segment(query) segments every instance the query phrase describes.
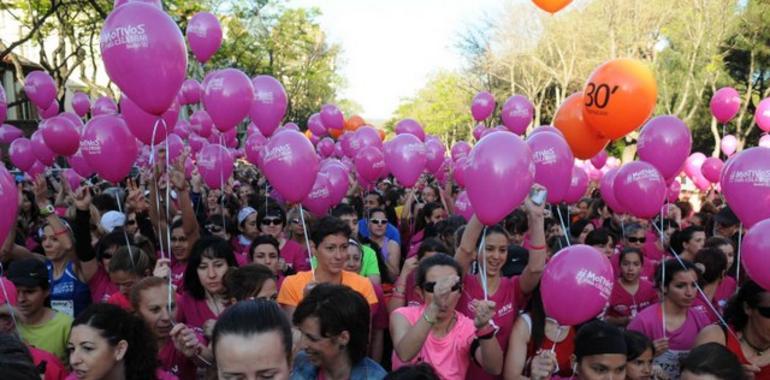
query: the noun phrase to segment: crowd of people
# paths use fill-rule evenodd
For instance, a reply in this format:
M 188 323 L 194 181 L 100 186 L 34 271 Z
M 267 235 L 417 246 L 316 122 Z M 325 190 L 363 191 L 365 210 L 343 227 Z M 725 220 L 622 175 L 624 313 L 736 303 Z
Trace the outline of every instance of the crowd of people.
M 667 212 L 651 221 L 615 213 L 594 190 L 575 205 L 547 205 L 530 197 L 499 225 L 485 226 L 474 216 L 467 221 L 453 209 L 458 186 L 424 175 L 415 187 L 406 190 L 389 177 L 365 191 L 353 179 L 347 197 L 326 215 L 314 215 L 276 199 L 265 179 L 243 165 L 221 190 L 207 188 L 196 171 L 186 179 L 182 159 L 176 165 L 134 175 L 119 185 L 88 181 L 75 190 L 54 174 L 19 183 L 20 203 L 16 226 L 0 250 L 0 379 L 26 379 L 394 379 L 770 379 L 770 293 L 742 273 L 739 258 L 740 223 L 729 207 L 713 196 L 706 197 L 697 213 L 686 199 L 669 205 Z M 571 243 L 594 247 L 611 261 L 616 279 L 605 311 L 579 326 L 563 326 L 546 313 L 539 283 L 551 257 Z

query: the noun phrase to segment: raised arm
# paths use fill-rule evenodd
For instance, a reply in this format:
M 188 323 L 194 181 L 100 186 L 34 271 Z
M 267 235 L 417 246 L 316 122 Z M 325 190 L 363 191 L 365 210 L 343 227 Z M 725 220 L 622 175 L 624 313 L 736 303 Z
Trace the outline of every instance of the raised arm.
M 529 247 L 529 259 L 527 265 L 524 269 L 519 280 L 521 289 L 524 294 L 529 294 L 537 287 L 545 267 L 547 255 L 544 226 L 544 207 L 545 203 L 538 205 L 534 204 L 528 196 L 525 200 L 524 207 L 527 214 L 528 221 Z M 541 185 L 535 184 L 532 189 L 544 189 Z
M 509 340 L 508 349 L 505 356 L 504 371 L 503 375 L 505 380 L 516 380 L 527 379 L 522 375 L 526 364 L 527 348 L 530 337 L 530 331 L 527 323 L 520 315 L 516 320 L 511 334 Z
M 484 227 L 475 215 L 474 215 L 465 227 L 459 246 L 455 254 L 455 258 L 460 265 L 464 273 L 467 273 L 472 263 L 476 258 L 477 253 L 476 249 L 477 249 L 476 245 Z
M 198 239 L 200 235 L 199 227 L 189 190 L 188 184 L 185 178 L 184 162 L 186 158 L 186 154 L 182 154 L 175 163 L 173 169 L 170 174 L 170 181 L 174 188 L 177 192 L 179 197 L 179 205 L 182 212 L 183 231 L 187 237 L 187 243 L 190 248 Z
M 66 228 L 62 222 L 56 214 L 53 212 L 46 216 L 46 222 L 52 228 L 64 250 L 68 252 L 73 248 L 73 242 L 68 233 L 66 233 Z M 38 175 L 35 180 L 34 187 L 35 199 L 40 210 L 42 210 L 47 208 L 52 205 L 48 196 L 48 191 L 46 179 L 43 175 Z
M 76 209 L 75 220 L 73 224 L 73 233 L 75 240 L 75 250 L 77 258 L 76 264 L 76 268 L 81 279 L 87 283 L 94 276 L 98 269 L 98 262 L 96 259 L 96 253 L 91 243 L 90 223 L 91 217 L 91 196 L 89 187 L 82 186 L 73 194 L 73 198 Z

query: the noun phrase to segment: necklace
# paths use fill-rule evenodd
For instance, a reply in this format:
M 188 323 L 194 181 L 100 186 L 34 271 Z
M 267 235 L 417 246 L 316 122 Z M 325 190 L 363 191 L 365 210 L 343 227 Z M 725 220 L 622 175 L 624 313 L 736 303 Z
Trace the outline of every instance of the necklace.
M 748 339 L 744 335 L 739 339 L 743 342 L 753 350 L 754 350 L 756 355 L 758 356 L 762 356 L 770 347 L 761 348 L 757 347 L 751 343 L 750 343 Z

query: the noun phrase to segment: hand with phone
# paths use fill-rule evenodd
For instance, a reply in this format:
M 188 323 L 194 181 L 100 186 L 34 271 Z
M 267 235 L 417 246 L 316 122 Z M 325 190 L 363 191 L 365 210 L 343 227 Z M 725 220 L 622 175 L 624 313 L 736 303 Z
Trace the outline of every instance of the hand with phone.
M 541 185 L 535 183 L 531 188 L 529 196 L 525 200 L 524 204 L 524 208 L 530 218 L 544 218 L 546 201 L 547 197 L 547 189 Z

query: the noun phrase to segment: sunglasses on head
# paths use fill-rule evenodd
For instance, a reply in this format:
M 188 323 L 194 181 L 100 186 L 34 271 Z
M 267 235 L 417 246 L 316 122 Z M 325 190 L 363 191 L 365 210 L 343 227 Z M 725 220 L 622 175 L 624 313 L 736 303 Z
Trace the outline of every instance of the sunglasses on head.
M 770 318 L 770 307 L 760 307 L 758 306 L 755 308 L 760 315 L 765 318 Z
M 646 237 L 638 237 L 640 238 L 634 237 L 629 237 L 627 238 L 630 244 L 631 243 L 645 243 L 646 241 Z
M 427 282 L 422 286 L 423 290 L 429 293 L 433 293 L 435 288 L 436 282 Z M 458 282 L 454 285 L 452 287 L 450 291 L 453 292 L 459 291 L 462 287 L 462 284 Z
M 264 218 L 261 223 L 263 225 L 281 225 L 282 223 L 281 219 L 277 218 Z
M 388 220 L 370 219 L 370 222 L 375 225 L 386 225 L 388 222 Z

